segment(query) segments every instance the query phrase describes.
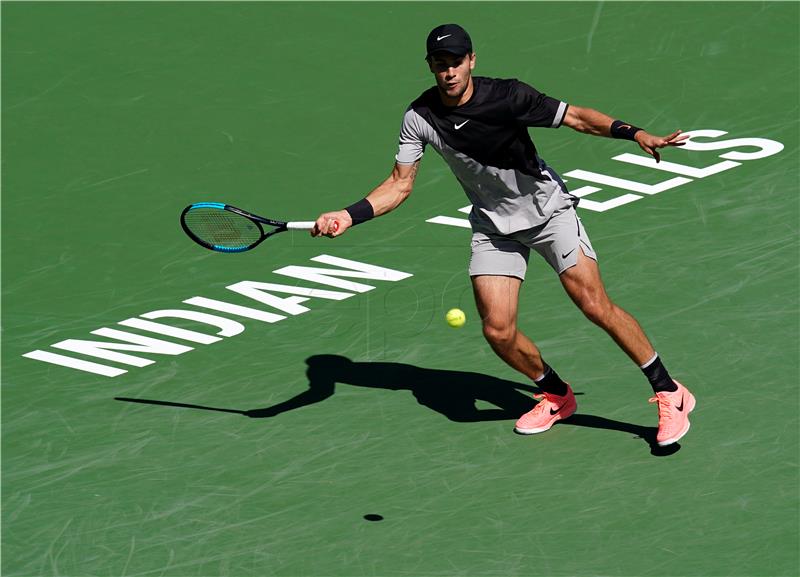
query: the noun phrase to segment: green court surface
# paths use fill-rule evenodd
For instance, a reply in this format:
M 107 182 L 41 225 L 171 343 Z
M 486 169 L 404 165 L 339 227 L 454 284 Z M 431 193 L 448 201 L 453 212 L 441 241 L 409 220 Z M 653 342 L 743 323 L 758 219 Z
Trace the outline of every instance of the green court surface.
M 2 3 L 2 575 L 7 576 L 269 576 L 795 576 L 798 563 L 798 185 L 799 3 Z M 669 451 L 652 449 L 657 414 L 646 379 L 604 333 L 581 316 L 541 258 L 532 258 L 520 305 L 520 327 L 538 343 L 549 363 L 580 393 L 577 415 L 539 437 L 512 434 L 514 419 L 533 405 L 531 385 L 497 358 L 483 339 L 467 275 L 469 230 L 427 221 L 438 216 L 462 219 L 466 198 L 444 162 L 429 149 L 410 200 L 395 212 L 332 240 L 287 233 L 246 254 L 224 256 L 191 244 L 177 225 L 181 208 L 194 201 L 222 201 L 277 218 L 304 220 L 357 201 L 391 171 L 403 110 L 432 80 L 423 60 L 425 35 L 434 25 L 455 20 L 471 32 L 479 59 L 475 74 L 520 78 L 549 94 L 667 134 L 674 129 L 718 131 L 692 140 L 706 150 L 667 150 L 673 173 L 613 158 L 642 152 L 629 142 L 593 138 L 565 129 L 532 131 L 540 153 L 576 189 L 595 186 L 579 212 L 596 248 L 611 297 L 640 320 L 675 377 L 690 387 L 698 399 L 690 433 Z M 163 310 L 204 312 L 242 325 L 206 345 L 118 323 Z M 160 352 L 112 351 L 155 363 L 137 366 L 52 346 L 69 340 L 121 342 L 92 332 L 104 328 L 161 340 Z M 311 296 L 296 315 L 225 288 L 244 281 L 351 293 L 343 300 Z M 290 265 L 342 270 L 341 261 L 313 262 L 321 254 L 407 273 L 393 278 L 322 277 L 340 286 L 275 273 Z M 198 296 L 288 317 L 273 323 L 182 302 Z M 124 371 L 115 378 L 22 356 L 40 350 Z M 200 322 L 166 316 L 149 320 L 211 336 L 221 329 Z M 468 323 L 458 331 L 444 324 L 445 311 L 463 307 Z M 603 183 L 589 172 L 626 180 Z M 343 281 L 374 287 L 360 292 Z

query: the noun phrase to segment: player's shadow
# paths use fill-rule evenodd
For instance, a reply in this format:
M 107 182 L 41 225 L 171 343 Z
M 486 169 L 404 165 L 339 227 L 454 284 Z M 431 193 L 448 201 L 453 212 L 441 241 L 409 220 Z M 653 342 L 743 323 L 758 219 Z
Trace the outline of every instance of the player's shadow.
M 663 447 L 658 446 L 656 438 L 657 432 L 657 427 L 648 427 L 609 419 L 602 417 L 591 415 L 576 413 L 567 419 L 561 421 L 562 424 L 621 431 L 632 434 L 637 438 L 644 440 L 649 446 L 652 455 L 661 457 L 671 455 L 680 450 L 680 445 L 677 443 Z
M 176 407 L 217 411 L 241 414 L 251 418 L 269 418 L 323 401 L 334 394 L 337 382 L 361 387 L 411 392 L 419 404 L 434 410 L 454 422 L 467 422 L 515 420 L 536 405 L 531 393 L 541 392 L 535 386 L 502 379 L 479 373 L 422 368 L 408 364 L 389 362 L 354 362 L 340 355 L 314 355 L 305 360 L 307 364 L 308 389 L 291 398 L 268 407 L 245 410 L 210 407 L 163 401 L 116 397 L 117 400 Z M 651 454 L 672 454 L 676 449 L 666 453 L 655 444 L 655 429 L 589 415 L 576 414 L 561 422 L 570 425 L 616 430 L 634 434 L 646 441 L 651 447 Z M 484 401 L 494 408 L 476 408 L 476 401 Z
M 411 392 L 419 404 L 429 408 L 456 422 L 471 422 L 515 419 L 536 405 L 530 393 L 538 393 L 539 389 L 531 385 L 506 380 L 479 373 L 421 368 L 408 364 L 389 362 L 354 362 L 340 355 L 314 355 L 305 360 L 307 364 L 308 389 L 292 398 L 270 407 L 245 411 L 246 415 L 253 418 L 271 417 L 325 400 L 334 394 L 336 384 L 341 383 L 363 387 L 399 391 L 406 390 Z M 485 401 L 495 408 L 476 408 L 476 401 Z

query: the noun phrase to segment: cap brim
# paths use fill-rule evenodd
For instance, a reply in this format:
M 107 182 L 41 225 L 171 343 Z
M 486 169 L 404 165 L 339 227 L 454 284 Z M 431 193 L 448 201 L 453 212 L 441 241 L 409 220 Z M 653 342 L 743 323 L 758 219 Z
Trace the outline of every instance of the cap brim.
M 458 56 L 462 56 L 468 54 L 471 49 L 464 47 L 459 48 L 453 47 L 451 48 L 438 48 L 435 50 L 430 52 L 426 55 L 426 59 L 430 57 L 435 54 L 444 52 Z

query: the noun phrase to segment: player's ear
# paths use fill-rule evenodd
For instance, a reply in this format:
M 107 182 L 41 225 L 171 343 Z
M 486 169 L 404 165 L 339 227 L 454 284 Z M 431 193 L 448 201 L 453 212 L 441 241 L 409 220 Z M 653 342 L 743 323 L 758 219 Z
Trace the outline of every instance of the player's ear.
M 473 53 L 469 54 L 469 58 L 470 70 L 474 70 L 476 61 L 476 55 L 473 51 Z

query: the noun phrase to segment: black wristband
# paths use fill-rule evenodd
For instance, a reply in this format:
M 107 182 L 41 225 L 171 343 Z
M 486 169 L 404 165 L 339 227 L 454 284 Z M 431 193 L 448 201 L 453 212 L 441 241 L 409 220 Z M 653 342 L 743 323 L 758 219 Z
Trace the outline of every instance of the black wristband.
M 619 120 L 614 120 L 610 129 L 611 137 L 619 139 L 635 140 L 634 135 L 639 131 L 643 129 L 637 127 Z
M 365 198 L 344 209 L 349 213 L 352 220 L 352 226 L 368 221 L 374 217 L 374 210 L 370 202 Z

